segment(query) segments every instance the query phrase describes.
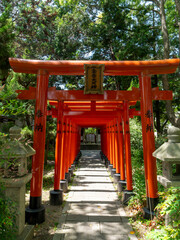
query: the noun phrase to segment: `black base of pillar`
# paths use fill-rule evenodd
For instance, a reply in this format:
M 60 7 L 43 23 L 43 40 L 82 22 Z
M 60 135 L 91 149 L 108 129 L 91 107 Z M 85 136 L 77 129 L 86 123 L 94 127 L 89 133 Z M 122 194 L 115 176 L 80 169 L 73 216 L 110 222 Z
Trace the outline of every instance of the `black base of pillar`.
M 156 206 L 157 206 L 159 202 L 159 198 L 151 198 L 147 197 L 146 200 L 146 204 L 147 208 L 152 210 L 153 212 Z
M 69 168 L 69 172 L 71 175 L 72 177 L 73 173 L 73 169 L 71 168 Z
M 109 162 L 108 158 L 105 159 L 105 165 L 107 169 L 110 164 L 110 160 Z
M 68 172 L 69 173 L 65 173 L 65 178 L 68 182 L 68 184 L 71 180 L 71 174 Z
M 60 189 L 62 189 L 65 194 L 68 190 L 68 182 L 65 178 L 65 180 L 60 180 Z
M 105 159 L 105 155 L 104 154 L 100 154 L 100 157 L 103 162 Z
M 153 211 L 151 211 L 147 208 L 143 208 L 143 218 L 149 220 L 153 219 L 155 215 L 155 212 Z
M 126 186 L 127 182 L 125 180 L 121 180 L 117 182 L 117 186 L 118 192 L 124 192 L 122 191 L 126 189 Z
M 111 177 L 113 177 L 116 172 L 116 170 L 117 169 L 113 168 L 111 170 Z
M 53 206 L 57 205 L 61 205 L 63 201 L 63 190 L 59 189 L 61 190 L 51 190 L 50 193 L 50 205 L 55 205 Z
M 114 183 L 118 183 L 119 180 L 120 182 L 120 174 L 119 173 L 115 173 L 113 177 L 114 177 Z
M 30 225 L 34 225 L 43 223 L 45 220 L 45 209 L 43 205 L 40 208 L 36 209 L 32 209 L 28 207 L 26 208 L 25 213 L 25 222 L 29 224 Z
M 76 155 L 74 162 L 75 165 L 77 165 L 79 161 L 79 157 L 77 156 Z
M 145 208 L 143 208 L 143 213 L 144 211 L 143 217 L 146 219 L 153 219 L 155 215 L 155 211 L 154 213 L 155 208 L 159 202 L 159 198 L 151 198 L 147 197 L 146 199 L 147 199 L 146 205 L 148 206 Z
M 123 197 L 122 202 L 124 205 L 128 205 L 128 203 L 131 198 L 131 197 L 135 195 L 133 192 L 134 191 L 128 190 L 123 190 Z
M 111 164 L 109 164 L 108 166 L 108 170 L 110 173 L 113 168 L 113 165 Z
M 72 164 L 71 167 L 71 168 L 74 172 L 75 168 L 75 164 Z
M 41 197 L 30 197 L 30 203 L 29 207 L 26 208 L 25 213 L 25 222 L 31 225 L 40 224 L 44 222 L 45 220 L 45 208 L 42 204 L 41 206 Z
M 74 163 L 76 166 L 77 164 L 78 166 L 79 160 L 76 156 Z
M 76 162 L 78 163 L 78 162 L 82 155 L 82 154 L 81 150 L 77 155 L 75 159 Z

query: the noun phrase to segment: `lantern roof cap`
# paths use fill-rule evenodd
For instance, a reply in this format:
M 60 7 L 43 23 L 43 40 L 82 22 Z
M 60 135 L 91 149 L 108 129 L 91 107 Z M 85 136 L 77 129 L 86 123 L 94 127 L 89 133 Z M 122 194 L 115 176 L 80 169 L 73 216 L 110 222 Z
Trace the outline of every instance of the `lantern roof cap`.
M 14 126 L 9 129 L 10 137 L 10 141 L 9 141 L 2 146 L 2 150 L 0 152 L 0 157 L 6 159 L 15 159 L 27 157 L 34 155 L 36 152 L 30 145 L 26 143 L 22 143 L 20 140 L 21 136 L 21 128 L 17 127 L 19 126 Z
M 153 152 L 153 156 L 163 161 L 174 162 L 180 162 L 180 128 L 174 127 L 175 126 L 170 126 L 168 129 L 168 142 L 167 142 L 160 146 L 157 150 Z

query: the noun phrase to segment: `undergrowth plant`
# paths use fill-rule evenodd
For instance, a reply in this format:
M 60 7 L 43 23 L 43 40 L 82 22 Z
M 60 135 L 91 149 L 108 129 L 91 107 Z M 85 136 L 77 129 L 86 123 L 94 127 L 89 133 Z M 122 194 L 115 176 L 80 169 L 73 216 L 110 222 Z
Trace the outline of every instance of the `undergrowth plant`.
M 154 239 L 163 240 L 180 240 L 180 188 L 174 188 L 164 189 L 164 187 L 158 183 L 159 203 L 155 210 L 157 215 L 151 220 L 147 220 L 143 218 L 143 208 L 146 204 L 145 176 L 144 170 L 143 153 L 143 149 L 141 129 L 141 124 L 135 119 L 131 119 L 130 125 L 131 137 L 131 148 L 133 180 L 133 191 L 135 194 L 129 202 L 128 206 L 131 211 L 134 211 L 134 216 L 130 219 L 133 226 L 136 231 L 139 231 L 137 226 L 142 226 L 147 232 L 145 239 L 154 240 Z M 155 139 L 156 143 L 156 149 L 166 141 L 165 137 L 162 136 Z M 157 174 L 162 175 L 162 162 L 157 160 Z M 165 225 L 165 216 L 167 213 L 170 219 L 169 223 Z M 139 232 L 135 232 L 138 234 Z
M 131 142 L 131 151 L 133 180 L 133 192 L 136 194 L 131 199 L 128 204 L 131 209 L 141 210 L 143 208 L 146 197 L 145 190 L 145 182 L 144 173 L 143 154 L 143 148 L 142 139 L 141 126 L 139 122 L 135 119 L 131 119 L 130 122 Z
M 155 229 L 147 233 L 146 238 L 151 240 L 155 239 L 162 240 L 179 240 L 180 238 L 180 187 L 171 187 L 161 194 L 161 203 L 158 204 L 156 208 L 158 212 L 158 214 L 164 218 L 165 218 L 165 214 L 168 219 L 169 219 L 166 225 L 161 226 L 161 228 L 157 230 L 158 229 Z
M 17 239 L 17 234 L 16 236 L 17 230 L 17 228 L 15 224 L 17 213 L 18 215 L 17 210 L 16 203 L 11 199 L 10 198 L 5 196 L 5 186 L 2 180 L 0 175 L 0 240 L 13 240 Z M 7 135 L 3 133 L 0 132 L 0 153 L 3 144 L 8 141 L 6 137 L 7 137 Z M 5 160 L 0 159 L 0 169 L 6 163 Z
M 4 194 L 4 188 L 5 188 L 1 182 L 0 183 L 0 240 L 13 240 L 17 239 L 17 228 L 15 224 L 17 214 L 17 210 L 16 203 L 9 198 L 5 197 Z
M 145 175 L 143 152 L 142 131 L 141 123 L 135 118 L 130 120 L 131 143 L 131 150 L 133 181 L 133 192 L 135 193 L 135 197 L 134 195 L 129 202 L 129 207 L 133 209 L 139 209 L 142 213 L 142 208 L 145 206 L 146 198 Z M 157 174 L 161 174 L 162 172 L 162 162 L 157 160 Z M 162 144 L 164 139 L 166 138 L 163 137 L 156 139 L 156 146 L 159 146 L 158 147 Z M 158 190 L 163 192 L 164 188 L 162 185 L 158 184 Z

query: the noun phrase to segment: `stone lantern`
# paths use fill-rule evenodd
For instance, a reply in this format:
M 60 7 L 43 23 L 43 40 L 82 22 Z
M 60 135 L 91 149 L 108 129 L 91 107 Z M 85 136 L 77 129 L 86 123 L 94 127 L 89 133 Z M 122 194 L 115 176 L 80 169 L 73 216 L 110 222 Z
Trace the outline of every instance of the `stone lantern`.
M 176 187 L 180 186 L 180 129 L 176 127 L 172 126 L 168 128 L 168 142 L 165 143 L 161 146 L 154 152 L 153 151 L 153 156 L 161 160 L 162 160 L 162 168 L 163 176 L 157 175 L 157 179 L 164 187 L 168 187 L 172 186 Z
M 11 199 L 16 203 L 17 213 L 16 220 L 16 224 L 18 231 L 19 239 L 26 239 L 26 235 L 33 235 L 33 230 L 32 226 L 25 226 L 25 199 L 26 183 L 30 181 L 32 174 L 27 172 L 27 158 L 35 154 L 35 151 L 30 145 L 21 143 L 21 142 L 17 140 L 21 137 L 21 128 L 15 126 L 9 129 L 10 135 L 10 141 L 4 144 L 0 152 L 1 166 L 1 181 L 6 186 L 4 191 L 5 196 Z

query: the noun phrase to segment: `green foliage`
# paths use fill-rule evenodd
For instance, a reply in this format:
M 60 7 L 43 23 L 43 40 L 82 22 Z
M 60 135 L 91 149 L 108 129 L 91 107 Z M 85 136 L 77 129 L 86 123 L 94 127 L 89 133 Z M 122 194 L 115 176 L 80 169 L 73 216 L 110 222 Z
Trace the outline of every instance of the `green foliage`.
M 43 188 L 44 190 L 48 190 L 48 189 L 53 187 L 54 181 L 54 180 L 53 176 L 44 176 L 43 179 Z
M 171 220 L 170 224 L 175 228 L 180 226 L 180 186 L 179 188 L 171 187 L 166 192 L 162 193 L 161 194 L 164 201 L 163 201 L 156 207 L 160 214 L 164 216 L 166 213 L 170 215 Z
M 24 139 L 32 139 L 33 131 L 32 129 L 31 129 L 27 126 L 25 127 L 21 130 L 21 134 Z
M 5 132 L 0 132 L 0 152 L 1 154 L 3 150 L 4 152 L 4 145 L 8 144 L 10 140 L 8 134 L 4 133 Z M 0 158 L 0 166 L 6 162 L 6 161 L 7 160 Z M 10 150 L 7 149 L 6 151 L 8 152 Z
M 160 229 L 156 229 L 147 233 L 146 237 L 149 239 L 167 240 L 167 239 L 171 240 L 172 239 L 179 240 L 180 238 L 180 188 L 170 187 L 172 188 L 167 189 L 167 191 L 160 193 L 161 198 L 161 202 L 158 204 L 156 208 L 160 217 L 164 217 L 167 213 L 169 215 L 170 219 L 170 223 L 166 226 L 162 225 Z
M 174 57 L 178 57 L 178 54 L 179 56 L 177 49 L 179 48 L 178 33 L 179 35 L 178 18 L 179 18 L 178 13 L 176 10 L 175 4 L 174 1 L 170 0 L 166 0 L 165 3 L 165 7 L 167 10 L 166 16 L 167 20 L 168 30 L 170 43 L 171 49 L 171 53 Z
M 18 99 L 17 100 L 17 95 L 16 90 L 22 89 L 22 87 L 19 83 L 18 80 L 20 77 L 20 76 L 11 72 L 7 78 L 5 88 L 0 93 L 0 115 L 12 116 L 13 115 L 20 116 L 18 117 L 23 116 L 33 114 L 33 109 L 34 111 L 33 104 L 30 103 L 30 101 L 22 101 Z
M 8 2 L 7 4 L 6 1 L 2 0 L 2 2 L 0 5 L 0 60 L 1 58 L 0 65 L 0 80 L 2 80 L 4 84 L 8 74 L 8 70 L 10 67 L 9 63 L 8 58 L 13 56 L 14 55 L 13 40 L 14 40 L 13 25 L 12 19 L 10 18 L 10 14 L 12 10 L 11 6 Z
M 145 189 L 146 191 L 145 184 L 144 172 L 143 155 L 143 150 L 142 139 L 141 126 L 140 121 L 139 123 L 135 117 L 134 119 L 130 119 L 130 123 L 131 141 L 131 151 L 133 179 L 133 190 L 135 194 L 135 196 L 133 196 L 129 202 L 129 207 L 134 208 L 141 210 L 144 205 L 144 203 L 146 198 L 146 194 Z
M 140 5 L 136 5 L 136 7 L 132 1 L 117 1 L 119 0 L 111 1 L 102 1 L 101 7 L 102 5 L 101 12 L 102 10 L 101 18 L 96 26 L 96 33 L 98 29 L 99 36 L 100 42 L 99 47 L 94 40 L 94 42 L 101 52 L 101 54 L 107 54 L 102 58 L 107 58 L 113 60 L 124 60 L 142 59 L 146 56 L 152 52 L 152 48 L 153 44 L 150 44 L 154 41 L 153 34 L 149 27 L 150 22 L 148 18 L 147 9 Z M 98 50 L 96 46 L 97 52 Z
M 15 225 L 15 221 L 17 214 L 17 210 L 16 203 L 11 199 L 5 196 L 4 191 L 5 191 L 5 187 L 1 179 L 1 175 L 0 177 L 0 239 L 5 240 L 14 240 L 18 237 L 16 235 L 17 231 L 17 227 Z M 9 141 L 6 134 L 0 132 L 0 153 L 2 149 L 2 145 Z M 7 161 L 0 159 L 0 171 L 1 169 L 5 162 L 7 165 Z
M 86 129 L 85 130 L 85 134 L 96 134 L 96 128 L 88 128 Z
M 174 228 L 170 226 L 166 227 L 164 226 L 159 229 L 155 229 L 150 232 L 146 235 L 146 239 L 153 240 L 179 240 L 180 238 L 180 229 L 174 229 Z
M 26 1 L 19 0 L 15 0 L 13 5 L 14 9 L 18 9 L 15 16 L 12 12 L 12 16 L 16 23 L 15 29 L 17 42 L 16 47 L 16 54 L 22 58 L 26 55 L 26 58 L 43 58 L 44 56 L 49 59 L 54 51 L 53 47 L 54 43 L 54 38 L 56 31 L 55 25 L 55 21 L 57 16 L 58 10 L 57 4 L 50 0 L 46 0 L 42 1 L 38 0 L 24 0 Z
M 2 133 L 7 134 L 9 134 L 9 129 L 14 126 L 14 122 L 12 121 L 5 123 L 2 124 L 1 129 Z
M 25 103 L 21 101 L 15 100 L 17 99 L 13 99 L 8 101 L 6 100 L 2 102 L 0 102 L 0 108 L 1 106 L 0 114 L 3 115 L 9 116 L 10 115 L 21 115 L 26 113 L 27 111 L 28 104 L 27 102 Z
M 128 205 L 130 209 L 135 211 L 135 217 L 131 219 L 133 225 L 136 229 L 136 225 L 144 225 L 148 231 L 145 239 L 155 239 L 164 240 L 168 239 L 170 240 L 176 239 L 176 240 L 180 239 L 180 229 L 179 231 L 180 223 L 180 188 L 170 188 L 166 190 L 160 185 L 158 185 L 158 189 L 163 191 L 159 193 L 160 197 L 160 203 L 156 208 L 158 213 L 156 217 L 152 220 L 146 221 L 148 220 L 143 219 L 143 215 L 142 208 L 144 207 L 146 200 L 144 172 L 143 161 L 143 149 L 142 142 L 141 125 L 136 118 L 130 120 L 131 144 L 132 161 L 133 181 L 133 190 L 135 194 L 130 200 Z M 159 136 L 156 140 L 156 148 L 163 144 L 167 139 L 163 136 Z M 169 214 L 171 220 L 168 226 L 164 226 L 164 217 L 166 213 Z M 157 161 L 157 173 L 160 174 L 162 173 L 162 163 L 159 161 Z
M 13 240 L 17 239 L 16 232 L 17 234 L 17 229 L 15 225 L 15 220 L 17 215 L 17 211 L 16 204 L 10 199 L 5 197 L 3 192 L 4 188 L 3 184 L 0 182 L 0 221 L 0 239 L 5 240 Z
M 133 119 L 130 119 L 130 124 L 131 140 L 131 148 L 133 160 L 135 158 L 133 161 L 142 163 L 143 159 L 143 152 L 142 135 L 142 129 L 141 122 L 138 121 L 137 118 L 134 117 Z
M 6 142 L 5 138 L 6 140 L 7 135 L 4 133 L 0 132 L 0 152 L 1 150 L 1 146 Z
M 170 218 L 170 222 L 167 226 L 163 226 L 158 230 L 154 230 L 147 233 L 146 238 L 149 239 L 168 240 L 166 239 L 173 240 L 179 240 L 180 238 L 180 188 L 171 187 L 161 194 L 161 203 L 157 205 L 156 209 L 157 209 L 160 216 L 164 216 L 168 214 Z

